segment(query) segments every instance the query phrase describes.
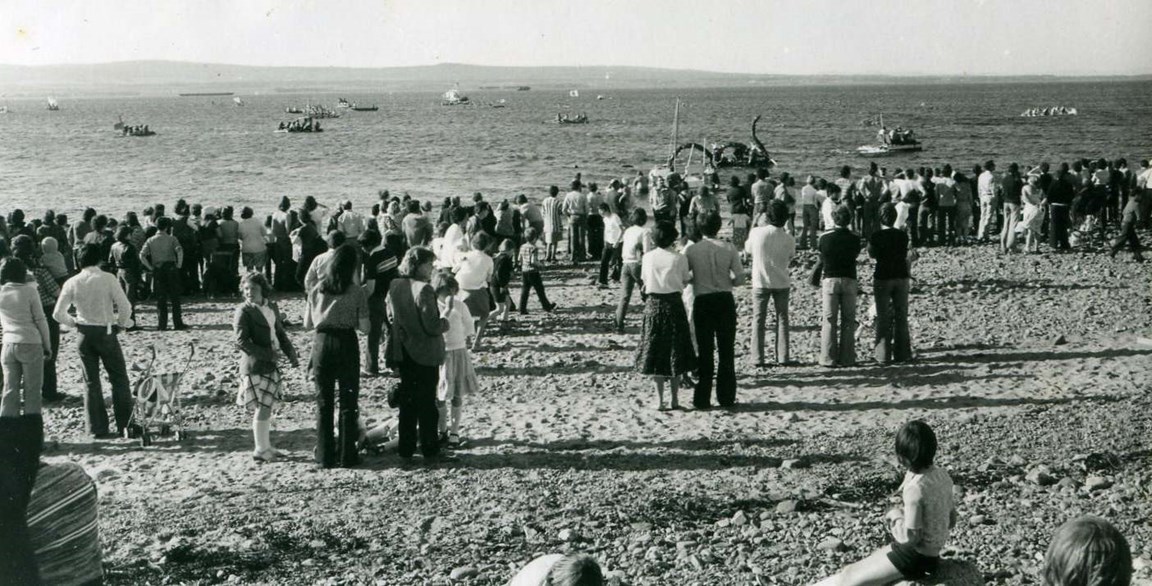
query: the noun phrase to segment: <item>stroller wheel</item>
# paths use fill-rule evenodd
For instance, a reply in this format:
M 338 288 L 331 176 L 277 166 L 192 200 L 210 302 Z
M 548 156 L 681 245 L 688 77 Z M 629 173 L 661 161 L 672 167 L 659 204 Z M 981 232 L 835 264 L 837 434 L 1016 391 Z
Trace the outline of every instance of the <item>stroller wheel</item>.
M 141 447 L 148 447 L 152 445 L 152 438 L 150 430 L 146 428 L 141 430 L 140 437 L 140 443 Z

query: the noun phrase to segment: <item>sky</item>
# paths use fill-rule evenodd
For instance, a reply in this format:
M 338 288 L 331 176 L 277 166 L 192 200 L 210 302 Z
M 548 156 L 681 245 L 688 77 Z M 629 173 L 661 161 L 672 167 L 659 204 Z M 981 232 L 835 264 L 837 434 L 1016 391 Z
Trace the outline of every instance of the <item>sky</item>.
M 459 63 L 514 66 L 578 65 L 599 66 L 637 66 L 765 74 L 1020 75 L 1125 75 L 1152 74 L 1152 0 L 604 0 L 0 0 L 0 63 L 24 65 L 68 64 L 139 60 L 167 60 L 248 65 L 382 67 Z

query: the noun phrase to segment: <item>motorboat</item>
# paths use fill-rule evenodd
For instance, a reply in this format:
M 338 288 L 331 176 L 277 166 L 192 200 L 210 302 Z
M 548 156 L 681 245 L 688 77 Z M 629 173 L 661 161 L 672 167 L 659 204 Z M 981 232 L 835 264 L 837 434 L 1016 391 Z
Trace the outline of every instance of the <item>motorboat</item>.
M 923 148 L 919 141 L 914 141 L 909 144 L 890 144 L 864 145 L 857 148 L 857 152 L 860 156 L 871 157 L 877 157 L 893 155 L 912 152 L 921 152 Z
M 358 111 L 373 112 L 378 111 L 379 107 L 375 105 L 371 106 L 358 106 L 354 104 L 349 108 L 354 111 Z
M 442 96 L 441 105 L 449 106 L 454 105 L 462 105 L 469 104 L 470 102 L 469 98 L 458 90 L 456 87 L 445 92 Z

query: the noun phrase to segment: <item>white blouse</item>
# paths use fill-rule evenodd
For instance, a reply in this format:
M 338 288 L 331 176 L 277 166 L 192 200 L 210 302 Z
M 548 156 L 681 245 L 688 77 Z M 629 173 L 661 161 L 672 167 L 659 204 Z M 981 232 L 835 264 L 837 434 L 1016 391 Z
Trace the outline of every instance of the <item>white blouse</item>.
M 656 248 L 643 255 L 641 263 L 641 279 L 648 294 L 660 294 L 681 293 L 691 279 L 688 261 L 684 255 L 661 248 Z

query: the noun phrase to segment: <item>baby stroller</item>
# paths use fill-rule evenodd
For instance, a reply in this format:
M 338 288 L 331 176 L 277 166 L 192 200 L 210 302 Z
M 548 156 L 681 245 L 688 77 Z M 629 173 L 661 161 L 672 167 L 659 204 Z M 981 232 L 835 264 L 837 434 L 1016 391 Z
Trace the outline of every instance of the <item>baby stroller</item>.
M 182 379 L 189 367 L 196 350 L 195 344 L 189 343 L 189 355 L 182 370 L 177 373 L 155 373 L 156 353 L 155 345 L 151 346 L 151 359 L 145 372 L 133 385 L 134 406 L 127 430 L 139 429 L 138 438 L 142 447 L 149 447 L 152 443 L 154 430 L 160 436 L 168 436 L 174 432 L 176 440 L 183 441 L 189 437 L 183 423 L 179 390 Z

